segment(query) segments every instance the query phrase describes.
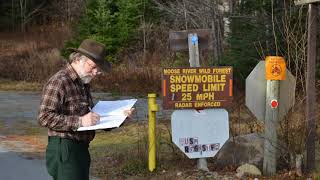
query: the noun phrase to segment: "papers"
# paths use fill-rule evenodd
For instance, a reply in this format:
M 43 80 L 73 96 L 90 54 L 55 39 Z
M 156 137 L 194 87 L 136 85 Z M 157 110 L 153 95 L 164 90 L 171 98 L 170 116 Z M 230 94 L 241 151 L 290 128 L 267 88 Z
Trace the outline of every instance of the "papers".
M 128 99 L 128 100 L 108 101 L 100 101 L 93 107 L 92 111 L 100 115 L 100 122 L 97 124 L 93 126 L 85 127 L 81 127 L 76 131 L 94 130 L 98 129 L 102 129 L 118 127 L 122 124 L 126 117 L 123 112 L 125 111 L 123 110 L 130 110 L 133 106 L 136 103 L 137 99 Z

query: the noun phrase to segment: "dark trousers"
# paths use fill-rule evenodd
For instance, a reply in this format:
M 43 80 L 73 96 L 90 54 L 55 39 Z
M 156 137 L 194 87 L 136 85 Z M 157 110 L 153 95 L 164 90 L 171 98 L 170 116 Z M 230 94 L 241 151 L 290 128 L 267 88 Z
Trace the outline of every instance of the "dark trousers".
M 88 143 L 81 142 L 64 138 L 54 136 L 50 136 L 48 139 L 48 145 L 46 151 L 46 162 L 48 173 L 52 176 L 54 180 L 89 180 L 90 156 L 88 149 Z

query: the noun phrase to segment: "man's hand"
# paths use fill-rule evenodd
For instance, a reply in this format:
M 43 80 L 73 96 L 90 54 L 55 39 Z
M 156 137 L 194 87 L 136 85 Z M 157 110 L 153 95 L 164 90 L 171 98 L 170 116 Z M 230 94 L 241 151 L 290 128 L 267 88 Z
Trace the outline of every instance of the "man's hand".
M 85 127 L 91 126 L 97 124 L 100 120 L 100 116 L 97 114 L 93 112 L 90 112 L 85 115 L 81 117 L 82 126 Z
M 132 114 L 135 109 L 136 108 L 132 108 L 129 110 L 124 110 L 123 114 L 124 113 L 125 116 L 126 114 L 127 118 L 131 118 Z

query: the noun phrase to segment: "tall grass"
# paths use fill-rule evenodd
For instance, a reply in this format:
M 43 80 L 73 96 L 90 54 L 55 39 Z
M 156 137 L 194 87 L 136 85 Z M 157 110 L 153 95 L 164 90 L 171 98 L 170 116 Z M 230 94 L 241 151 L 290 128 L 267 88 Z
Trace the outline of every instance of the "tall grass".
M 131 93 L 140 94 L 148 92 L 160 92 L 161 85 L 160 81 L 161 77 L 161 68 L 152 66 L 143 67 L 131 66 L 127 64 L 124 64 L 114 68 L 111 72 L 105 74 L 94 81 L 94 85 L 96 89 L 98 89 L 110 92 L 117 92 L 126 94 Z
M 158 176 L 163 177 L 162 173 L 165 172 L 167 178 L 172 179 L 177 175 L 173 173 L 182 169 L 191 169 L 195 166 L 194 161 L 189 159 L 172 143 L 170 135 L 170 126 L 168 121 L 162 121 L 157 123 L 156 134 L 156 151 L 157 155 L 156 164 L 157 168 L 152 173 L 148 171 L 148 127 L 146 122 L 140 122 L 130 123 L 118 129 L 113 130 L 107 133 L 98 131 L 95 139 L 91 144 L 90 151 L 92 155 L 92 172 L 95 176 L 102 177 L 102 179 L 148 179 L 153 178 L 157 179 Z M 167 174 L 167 172 L 171 172 L 173 174 Z
M 49 25 L 46 27 L 39 27 L 31 32 L 23 34 L 21 33 L 0 33 L 0 44 L 2 48 L 0 48 L 0 79 L 7 79 L 17 81 L 21 81 L 45 83 L 48 78 L 63 67 L 66 62 L 61 55 L 59 50 L 64 46 L 64 42 L 72 37 L 71 29 L 66 26 L 56 25 Z M 160 92 L 161 84 L 160 86 L 161 70 L 160 66 L 161 62 L 161 49 L 151 52 L 137 51 L 139 45 L 122 50 L 117 57 L 118 63 L 113 65 L 112 71 L 96 78 L 93 82 L 93 90 L 98 91 L 105 91 L 123 93 L 135 93 Z M 158 44 L 157 47 L 165 48 L 165 44 Z M 133 53 L 132 50 L 137 52 Z
M 46 50 L 41 52 L 37 51 L 28 52 L 17 56 L 11 57 L 6 57 L 6 59 L 0 59 L 0 77 L 3 78 L 20 81 L 39 82 L 43 81 L 63 66 L 63 61 L 59 54 L 58 49 L 52 49 L 50 50 Z
M 12 33 L 0 33 L 0 42 L 1 47 L 0 52 L 0 78 L 20 81 L 39 82 L 43 82 L 51 75 L 62 67 L 64 63 L 64 61 L 60 54 L 58 49 L 62 47 L 66 39 L 70 38 L 71 34 L 71 30 L 68 26 L 56 24 L 50 24 L 52 25 L 41 26 L 30 29 L 30 32 L 22 33 L 18 32 Z

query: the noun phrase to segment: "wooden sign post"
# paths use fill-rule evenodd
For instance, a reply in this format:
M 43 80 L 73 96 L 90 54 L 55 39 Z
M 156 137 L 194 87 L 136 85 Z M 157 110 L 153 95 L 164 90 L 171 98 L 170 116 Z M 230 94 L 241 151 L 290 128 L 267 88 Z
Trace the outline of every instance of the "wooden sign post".
M 295 5 L 301 5 L 308 4 L 308 28 L 307 63 L 307 69 L 306 92 L 306 134 L 307 140 L 306 138 L 307 163 L 306 168 L 308 172 L 315 170 L 315 148 L 316 126 L 316 101 L 315 82 L 316 62 L 317 52 L 316 50 L 318 20 L 318 8 L 316 2 L 320 2 L 320 0 L 295 0 Z
M 283 57 L 272 56 L 268 56 L 265 61 L 260 61 L 246 79 L 246 105 L 249 109 L 256 117 L 259 120 L 265 124 L 264 130 L 265 128 L 264 150 L 263 173 L 266 175 L 273 175 L 276 171 L 277 137 L 276 131 L 278 123 L 287 114 L 291 107 L 293 107 L 295 100 L 295 95 L 296 79 L 286 67 Z
M 197 110 L 202 109 L 221 107 L 229 102 L 230 96 L 232 99 L 232 77 L 232 67 L 200 68 L 199 55 L 199 49 L 212 49 L 212 40 L 210 30 L 204 29 L 199 29 L 195 30 L 170 32 L 169 36 L 170 44 L 170 49 L 174 51 L 184 51 L 189 50 L 189 58 L 190 68 L 165 68 L 163 75 L 163 105 L 164 109 L 168 109 L 172 108 L 177 109 L 188 109 L 192 108 Z M 208 171 L 207 162 L 205 158 L 206 156 L 199 156 L 197 163 L 197 168 L 201 170 Z M 188 110 L 176 110 L 173 114 L 185 113 Z M 196 124 L 199 124 L 199 118 L 192 118 L 191 121 Z M 224 100 L 216 100 L 215 97 L 219 98 L 222 94 L 226 96 Z M 172 118 L 172 124 L 176 124 L 179 119 Z M 198 152 L 198 149 L 193 149 L 197 152 Z
M 316 126 L 316 95 L 315 86 L 316 58 L 317 54 L 316 47 L 317 38 L 318 14 L 318 7 L 314 4 L 309 4 L 308 23 L 308 37 L 307 68 L 307 72 L 306 91 L 307 95 L 306 100 L 306 117 L 307 129 L 306 133 L 307 139 L 306 145 L 307 143 L 307 171 L 310 172 L 315 169 L 315 148 Z
M 276 165 L 277 149 L 276 151 L 277 143 L 277 131 L 276 131 L 278 123 L 279 117 L 278 115 L 279 111 L 278 104 L 279 98 L 280 80 L 285 80 L 285 76 L 286 68 L 285 62 L 283 58 L 278 56 L 267 56 L 265 65 L 266 69 L 266 77 L 267 81 L 266 96 L 265 116 L 264 120 L 265 124 L 265 132 L 264 151 L 263 170 L 263 174 L 269 176 L 276 174 Z
M 196 33 L 192 33 L 194 34 L 188 34 L 188 39 L 189 55 L 189 59 L 190 67 L 200 67 L 199 56 L 198 39 L 198 37 Z M 198 169 L 208 171 L 207 163 L 206 158 L 199 158 L 197 162 L 197 167 Z
M 320 0 L 296 0 L 294 1 L 295 5 L 302 5 L 312 3 L 319 2 Z
M 211 31 L 205 30 L 194 30 L 197 32 L 189 32 L 185 31 L 175 32 L 170 32 L 169 36 L 170 44 L 170 48 L 175 51 L 184 50 L 188 48 L 189 50 L 189 59 L 190 67 L 200 67 L 199 56 L 199 47 L 198 40 L 199 38 L 197 33 L 198 31 L 201 35 L 200 34 L 201 39 L 205 40 L 207 42 L 201 44 L 206 48 L 210 49 L 210 47 L 208 42 L 209 32 Z M 206 160 L 204 158 L 200 158 L 198 161 L 198 169 L 208 171 L 207 164 Z M 187 34 L 188 40 L 186 44 L 185 42 L 185 37 Z M 185 46 L 188 44 L 188 47 Z
M 269 176 L 273 176 L 276 172 L 276 159 L 277 149 L 276 151 L 277 143 L 277 132 L 276 132 L 278 121 L 278 108 L 274 108 L 273 109 L 271 101 L 279 99 L 279 81 L 277 80 L 267 80 L 266 102 L 265 121 L 265 130 L 264 135 L 265 133 L 264 148 L 263 169 L 263 174 Z

